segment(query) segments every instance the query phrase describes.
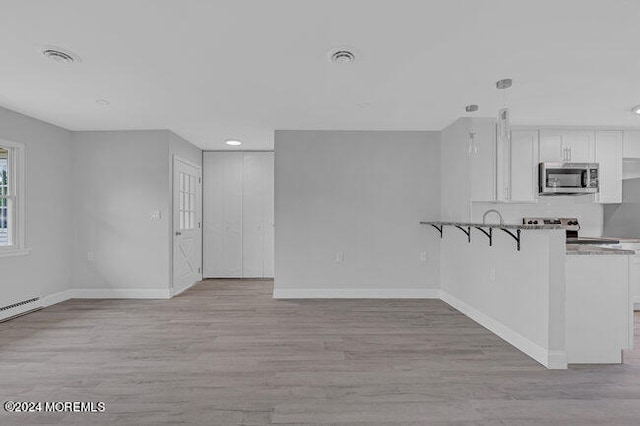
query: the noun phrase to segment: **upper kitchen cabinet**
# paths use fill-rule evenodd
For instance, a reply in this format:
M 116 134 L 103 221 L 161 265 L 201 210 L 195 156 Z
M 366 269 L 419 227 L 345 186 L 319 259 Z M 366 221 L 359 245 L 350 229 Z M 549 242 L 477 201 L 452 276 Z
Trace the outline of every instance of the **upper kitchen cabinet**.
M 623 158 L 640 158 L 640 131 L 636 130 L 629 131 L 624 131 L 623 140 Z
M 496 124 L 495 119 L 473 118 L 470 123 L 468 148 L 470 163 L 471 200 L 483 202 L 492 201 L 496 201 Z
M 532 130 L 513 130 L 511 134 L 509 162 L 509 171 L 508 200 L 512 202 L 536 202 L 538 191 L 538 171 L 537 164 L 539 156 L 539 136 L 538 131 Z
M 595 131 L 595 162 L 599 163 L 599 192 L 596 196 L 596 201 L 603 204 L 610 203 L 622 203 L 622 197 L 623 152 L 623 132 L 619 131 Z
M 569 162 L 576 163 L 591 163 L 595 161 L 595 141 L 594 132 L 590 131 L 570 130 L 541 130 L 539 137 L 539 162 L 548 162 L 565 163 Z

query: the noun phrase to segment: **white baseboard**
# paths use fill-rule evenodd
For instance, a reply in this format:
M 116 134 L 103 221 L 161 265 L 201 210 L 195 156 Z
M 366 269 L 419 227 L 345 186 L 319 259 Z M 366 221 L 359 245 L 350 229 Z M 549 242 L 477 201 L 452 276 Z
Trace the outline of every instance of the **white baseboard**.
M 541 364 L 549 369 L 567 369 L 567 359 L 565 351 L 550 351 L 540 346 L 516 332 L 502 323 L 486 315 L 445 291 L 441 290 L 441 299 L 448 304 L 523 352 Z
M 72 298 L 77 299 L 168 299 L 171 297 L 171 293 L 169 289 L 136 289 L 114 288 L 104 288 L 100 289 L 72 289 Z
M 170 291 L 171 296 L 169 297 L 173 297 L 182 293 L 192 287 L 199 282 L 203 281 L 201 277 L 199 280 L 195 281 L 189 285 L 177 289 L 173 288 Z
M 296 289 L 282 288 L 274 288 L 273 299 L 304 299 L 308 298 L 325 299 L 339 299 L 362 298 L 385 299 L 435 299 L 439 298 L 440 293 L 439 289 L 420 288 L 388 289 L 378 289 L 374 288 L 362 289 L 326 288 Z
M 73 298 L 73 290 L 64 290 L 64 291 L 44 296 L 42 299 L 42 303 L 43 307 L 52 305 L 63 302 L 72 298 Z

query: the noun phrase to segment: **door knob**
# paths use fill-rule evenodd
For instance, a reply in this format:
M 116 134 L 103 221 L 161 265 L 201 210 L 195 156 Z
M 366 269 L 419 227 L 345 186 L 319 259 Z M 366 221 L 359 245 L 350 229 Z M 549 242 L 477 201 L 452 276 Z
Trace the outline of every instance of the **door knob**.
M 176 234 L 174 235 L 179 236 L 183 234 L 179 231 L 178 231 L 174 233 Z

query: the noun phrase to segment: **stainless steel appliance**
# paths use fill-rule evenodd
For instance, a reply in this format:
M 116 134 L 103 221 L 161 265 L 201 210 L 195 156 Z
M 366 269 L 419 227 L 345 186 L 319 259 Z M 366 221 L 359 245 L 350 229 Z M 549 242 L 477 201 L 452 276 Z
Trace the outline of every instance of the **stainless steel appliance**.
M 569 244 L 591 244 L 595 245 L 608 244 L 618 244 L 619 240 L 607 238 L 579 237 L 580 224 L 577 218 L 536 218 L 532 217 L 530 218 L 523 218 L 523 224 L 538 225 L 554 225 L 562 227 L 566 232 L 566 242 Z
M 599 167 L 598 163 L 539 163 L 539 195 L 579 195 L 599 192 Z

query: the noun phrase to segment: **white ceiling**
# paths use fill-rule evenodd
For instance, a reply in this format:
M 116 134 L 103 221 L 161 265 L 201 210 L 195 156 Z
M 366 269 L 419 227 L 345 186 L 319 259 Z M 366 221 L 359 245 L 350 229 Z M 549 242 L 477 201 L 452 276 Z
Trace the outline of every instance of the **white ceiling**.
M 640 117 L 629 113 L 631 106 L 640 103 L 640 0 L 420 0 L 416 1 L 328 0 L 56 0 L 0 1 L 0 105 L 70 129 L 170 129 L 205 149 L 224 149 L 227 137 L 244 140 L 243 149 L 272 149 L 274 129 L 412 129 L 439 130 L 463 114 L 465 104 L 479 103 L 481 116 L 493 116 L 503 101 L 493 84 L 500 78 L 513 77 L 514 85 L 507 96 L 512 122 L 523 124 L 640 126 Z M 36 53 L 36 45 L 55 44 L 79 54 L 84 62 L 66 66 L 49 61 Z M 358 55 L 356 63 L 341 66 L 330 63 L 326 53 L 336 45 L 354 46 Z M 94 101 L 108 98 L 110 106 L 100 106 Z

